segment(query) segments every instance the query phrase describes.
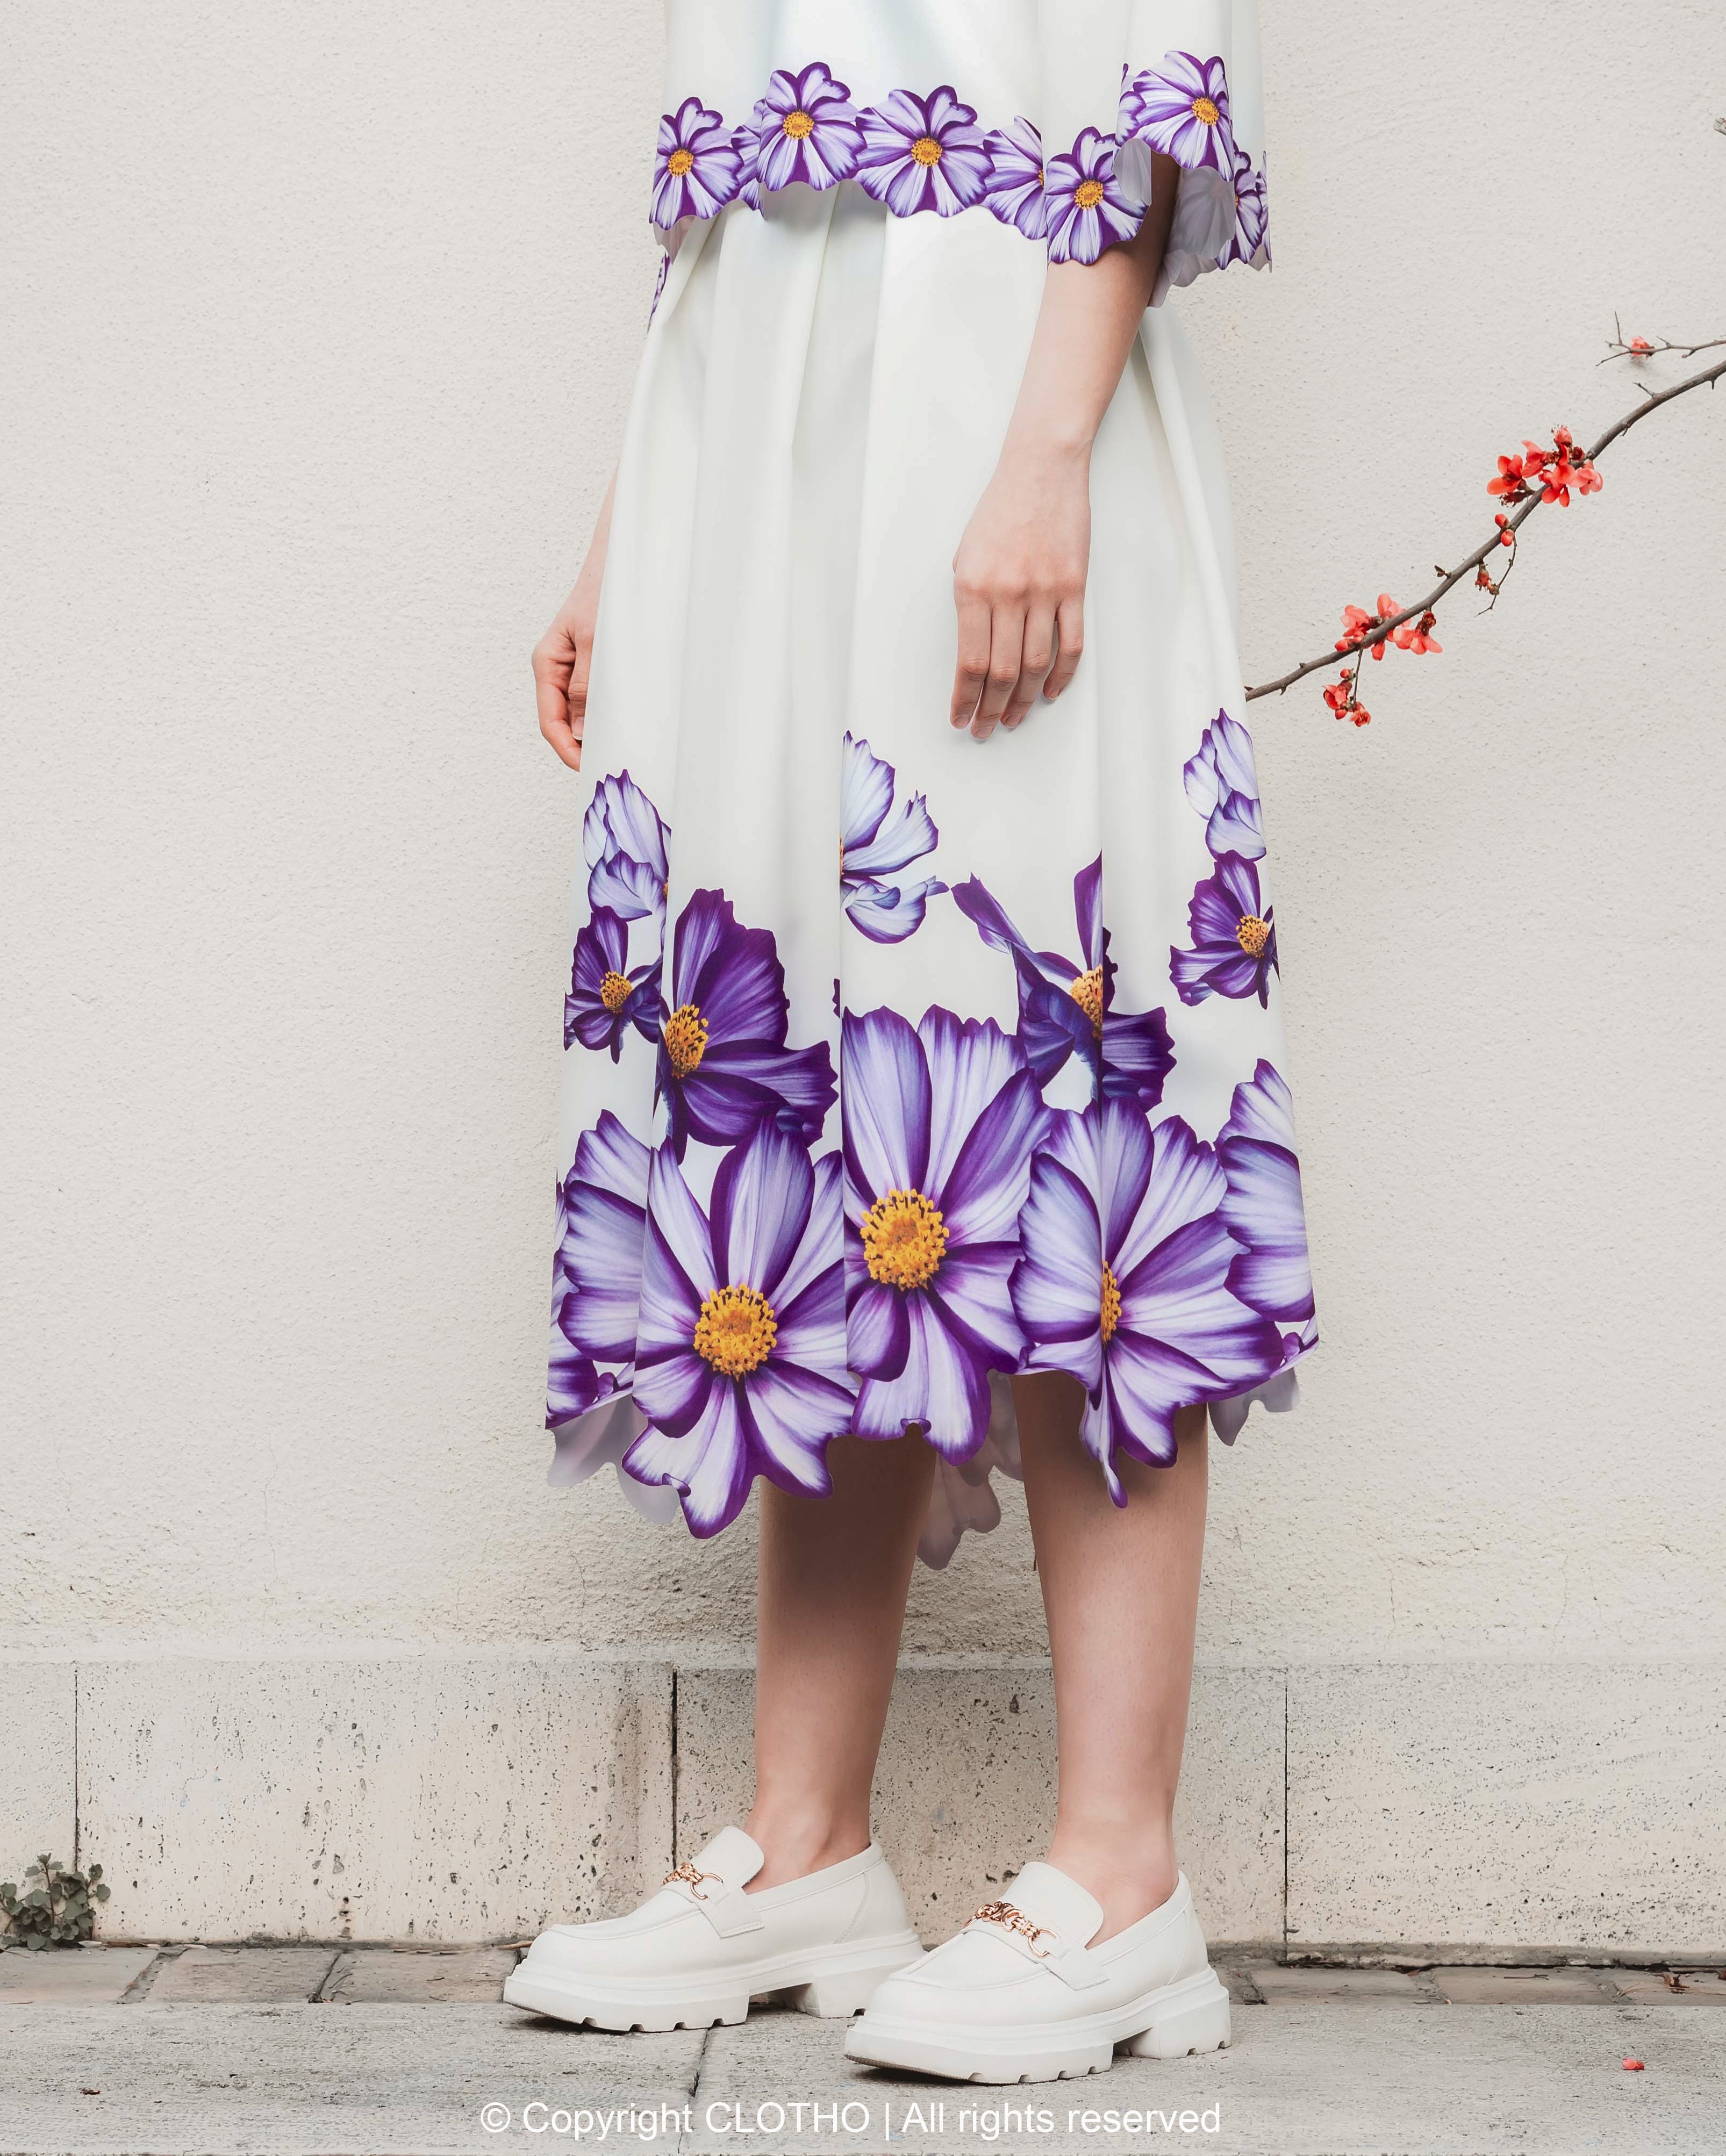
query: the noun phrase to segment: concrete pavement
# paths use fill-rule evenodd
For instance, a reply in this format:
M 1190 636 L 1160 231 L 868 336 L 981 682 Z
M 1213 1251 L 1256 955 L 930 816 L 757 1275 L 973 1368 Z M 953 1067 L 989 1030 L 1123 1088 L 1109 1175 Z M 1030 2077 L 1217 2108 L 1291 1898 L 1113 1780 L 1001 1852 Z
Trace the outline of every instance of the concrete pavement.
M 1297 1969 L 1261 1959 L 1228 1966 L 1236 2003 L 1235 2046 L 1224 2054 L 1171 2063 L 1122 2060 L 1106 2076 L 994 2091 L 882 2076 L 844 2061 L 840 2027 L 767 2006 L 742 2027 L 634 2037 L 570 2030 L 506 2008 L 496 1999 L 509 1949 L 193 1948 L 0 1955 L 0 2156 L 468 2156 L 473 2152 L 599 2147 L 682 2156 L 1120 2156 L 1183 2147 L 1260 2156 L 1726 2156 L 1726 1984 L 1711 1972 L 1683 1973 L 1674 1993 L 1659 1973 L 1639 1969 Z

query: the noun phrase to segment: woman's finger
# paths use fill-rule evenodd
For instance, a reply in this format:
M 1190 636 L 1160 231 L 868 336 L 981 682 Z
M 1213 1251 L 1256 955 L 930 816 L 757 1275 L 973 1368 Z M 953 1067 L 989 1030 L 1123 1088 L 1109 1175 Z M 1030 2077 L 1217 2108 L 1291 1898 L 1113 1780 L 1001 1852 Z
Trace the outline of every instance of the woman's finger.
M 994 607 L 990 615 L 989 663 L 983 692 L 970 729 L 974 738 L 985 741 L 1001 721 L 1020 675 L 1025 635 L 1025 610 L 1023 602 L 1009 601 Z
M 949 721 L 956 728 L 968 726 L 974 716 L 986 683 L 989 656 L 989 609 L 985 601 L 970 593 L 956 593 L 958 616 L 958 657 Z
M 1061 601 L 1056 617 L 1059 650 L 1042 690 L 1045 698 L 1052 701 L 1069 686 L 1080 662 L 1084 646 L 1083 594 L 1074 594 Z
M 1056 609 L 1053 602 L 1038 601 L 1033 603 L 1026 616 L 1020 672 L 1000 723 L 1009 730 L 1017 727 L 1027 715 L 1051 667 L 1056 654 Z
M 572 769 L 581 769 L 580 739 L 572 727 L 568 696 L 571 667 L 542 645 L 533 653 L 533 670 L 540 732 L 558 757 Z

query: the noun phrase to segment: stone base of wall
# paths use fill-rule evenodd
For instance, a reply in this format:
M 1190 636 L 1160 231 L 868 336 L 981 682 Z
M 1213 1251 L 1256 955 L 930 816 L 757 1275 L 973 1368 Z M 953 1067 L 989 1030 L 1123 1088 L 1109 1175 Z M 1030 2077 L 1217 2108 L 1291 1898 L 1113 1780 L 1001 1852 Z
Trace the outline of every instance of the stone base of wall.
M 545 1654 L 312 1661 L 174 1661 L 0 1665 L 0 1876 L 13 1876 L 40 1851 L 102 1864 L 111 1889 L 102 1932 L 114 1938 L 505 1940 L 528 1937 L 550 1920 L 616 1913 L 748 1804 L 750 1671 L 677 1660 Z M 1687 1956 L 1726 1950 L 1720 1791 L 1726 1787 L 1726 1664 L 1493 1663 L 1201 1669 L 1196 1681 L 1180 1825 L 1184 1857 L 1213 1939 L 1305 1953 L 1358 1942 L 1433 1948 L 1436 1958 L 1508 1948 Z M 1055 1800 L 1055 1717 L 1046 1664 L 999 1661 L 909 1665 L 898 1684 L 876 1794 L 877 1826 L 927 1938 L 937 1938 L 1043 1845 Z

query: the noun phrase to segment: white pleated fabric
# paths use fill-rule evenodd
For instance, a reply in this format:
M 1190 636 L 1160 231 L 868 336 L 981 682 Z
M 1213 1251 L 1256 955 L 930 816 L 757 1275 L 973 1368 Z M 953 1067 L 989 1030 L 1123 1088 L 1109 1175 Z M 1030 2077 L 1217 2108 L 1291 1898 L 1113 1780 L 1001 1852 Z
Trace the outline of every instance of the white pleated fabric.
M 737 1515 L 757 1474 L 819 1496 L 830 1437 L 922 1432 L 942 1462 L 922 1554 L 942 1565 L 964 1531 L 995 1523 L 990 1471 L 1017 1472 L 1009 1374 L 1061 1369 L 1085 1387 L 1084 1440 L 1119 1502 L 1121 1460 L 1168 1460 L 1177 1409 L 1201 1403 L 1230 1439 L 1252 1401 L 1292 1405 L 1295 1363 L 1315 1338 L 1281 1028 L 1274 916 L 1235 651 L 1228 516 L 1219 448 L 1189 343 L 1165 311 L 1149 314 L 1095 444 L 1086 654 L 1071 689 L 1015 732 L 980 746 L 946 721 L 956 652 L 951 559 L 993 468 L 1019 385 L 1045 275 L 1044 249 L 986 206 L 899 215 L 852 177 L 824 187 L 795 183 L 684 219 L 648 337 L 621 456 L 588 706 L 564 1055 L 550 1408 L 555 1481 L 580 1481 L 608 1460 L 642 1510 L 712 1534 Z M 862 101 L 949 85 L 985 119 L 1043 114 L 1046 141 L 1114 116 L 1122 74 L 1175 50 L 1227 59 L 1241 126 L 1261 128 L 1250 8 L 889 0 L 673 0 L 666 108 L 748 112 L 773 75 L 820 61 Z

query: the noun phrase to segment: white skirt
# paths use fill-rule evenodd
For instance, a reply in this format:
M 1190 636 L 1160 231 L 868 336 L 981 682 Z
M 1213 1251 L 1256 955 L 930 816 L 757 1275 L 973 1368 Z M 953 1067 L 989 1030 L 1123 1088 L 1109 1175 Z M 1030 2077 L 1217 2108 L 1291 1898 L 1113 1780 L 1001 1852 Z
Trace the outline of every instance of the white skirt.
M 1017 1471 L 1008 1376 L 1062 1370 L 1085 1389 L 1081 1435 L 1118 1502 L 1122 1458 L 1167 1463 L 1178 1409 L 1201 1404 L 1231 1439 L 1252 1400 L 1292 1404 L 1294 1363 L 1317 1337 L 1280 1021 L 1275 920 L 1235 649 L 1226 501 L 1219 449 L 1188 345 L 1166 312 L 1149 313 L 1095 444 L 1085 657 L 1063 698 L 982 745 L 948 723 L 956 649 L 952 556 L 993 469 L 1021 377 L 1045 280 L 1042 253 L 992 217 L 896 218 L 853 184 L 781 192 L 688 228 L 655 306 L 619 473 L 586 726 L 583 846 L 573 888 L 549 1404 L 556 1481 L 580 1481 L 608 1460 L 641 1509 L 711 1535 L 737 1516 L 756 1475 L 818 1497 L 831 1437 L 923 1435 L 942 1463 L 922 1553 L 943 1564 L 963 1530 L 996 1522 L 990 1471 Z

